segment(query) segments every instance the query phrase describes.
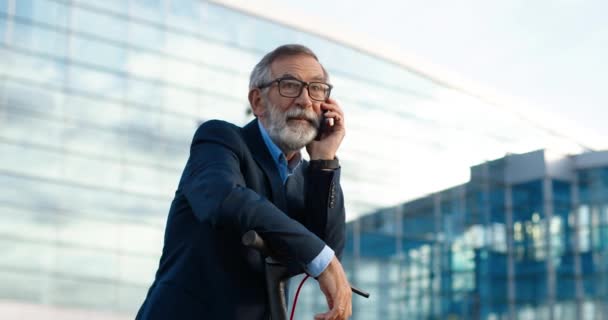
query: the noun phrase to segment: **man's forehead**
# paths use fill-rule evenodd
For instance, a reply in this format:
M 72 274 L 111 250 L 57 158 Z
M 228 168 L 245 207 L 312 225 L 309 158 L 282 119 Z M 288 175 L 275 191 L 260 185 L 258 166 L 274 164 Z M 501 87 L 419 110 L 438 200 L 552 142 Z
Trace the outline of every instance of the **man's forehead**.
M 271 69 L 273 76 L 277 77 L 286 76 L 306 77 L 312 80 L 321 80 L 325 79 L 323 70 L 319 62 L 311 56 L 305 55 L 297 55 L 293 56 L 285 56 L 277 58 L 271 65 Z

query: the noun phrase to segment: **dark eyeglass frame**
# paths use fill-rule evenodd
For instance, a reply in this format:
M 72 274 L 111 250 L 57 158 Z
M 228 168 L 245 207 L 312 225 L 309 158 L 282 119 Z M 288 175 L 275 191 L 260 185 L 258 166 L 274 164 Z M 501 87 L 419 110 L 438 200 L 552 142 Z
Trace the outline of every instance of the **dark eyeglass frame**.
M 330 84 L 324 82 L 314 81 L 310 82 L 306 82 L 290 76 L 286 76 L 275 79 L 271 81 L 258 86 L 258 89 L 263 89 L 269 87 L 275 83 L 279 84 L 278 85 L 278 90 L 280 95 L 284 97 L 291 98 L 295 98 L 301 95 L 304 88 L 305 87 L 308 89 L 311 84 L 320 84 L 328 86 L 328 88 L 325 99 L 320 100 L 315 98 L 311 96 L 310 91 L 311 90 L 307 90 L 309 96 L 312 100 L 319 101 L 326 101 L 330 97 L 333 86 Z M 280 82 L 284 80 L 288 80 L 300 82 L 302 85 L 297 95 L 293 96 L 286 95 L 281 92 Z

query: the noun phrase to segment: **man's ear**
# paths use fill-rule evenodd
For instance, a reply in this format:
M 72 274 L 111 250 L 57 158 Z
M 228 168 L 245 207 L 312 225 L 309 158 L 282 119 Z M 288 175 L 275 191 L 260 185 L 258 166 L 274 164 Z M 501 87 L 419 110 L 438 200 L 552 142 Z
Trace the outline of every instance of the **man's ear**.
M 250 90 L 248 97 L 250 104 L 251 107 L 254 115 L 259 118 L 263 114 L 265 110 L 264 105 L 264 97 L 263 97 L 260 89 L 252 89 L 254 90 Z

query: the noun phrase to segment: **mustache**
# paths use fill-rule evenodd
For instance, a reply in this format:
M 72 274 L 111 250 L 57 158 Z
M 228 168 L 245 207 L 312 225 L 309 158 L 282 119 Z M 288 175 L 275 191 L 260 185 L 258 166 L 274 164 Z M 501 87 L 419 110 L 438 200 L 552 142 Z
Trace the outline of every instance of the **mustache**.
M 295 118 L 300 119 L 304 119 L 308 121 L 316 128 L 318 129 L 320 126 L 321 121 L 321 117 L 317 116 L 312 110 L 306 110 L 298 108 L 291 108 L 285 112 L 285 120 L 293 119 Z

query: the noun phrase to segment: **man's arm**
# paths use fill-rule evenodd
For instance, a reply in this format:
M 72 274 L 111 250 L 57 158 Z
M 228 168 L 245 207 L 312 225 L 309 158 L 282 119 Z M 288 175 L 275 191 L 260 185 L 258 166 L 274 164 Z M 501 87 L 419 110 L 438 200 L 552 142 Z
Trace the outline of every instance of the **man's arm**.
M 290 218 L 267 199 L 246 186 L 241 169 L 241 162 L 247 149 L 238 131 L 221 122 L 213 121 L 202 125 L 195 135 L 188 164 L 181 182 L 184 193 L 198 220 L 208 222 L 217 227 L 229 228 L 243 234 L 249 230 L 254 230 L 263 237 L 273 251 L 293 259 L 301 265 L 306 265 L 321 252 L 325 245 L 323 241 L 300 223 Z
M 349 283 L 342 266 L 335 256 L 324 271 L 318 276 L 319 285 L 326 298 L 330 311 L 315 315 L 315 319 L 347 319 L 352 313 L 352 295 Z M 306 147 L 311 160 L 335 160 L 336 153 L 345 135 L 345 126 L 344 115 L 338 103 L 333 99 L 329 99 L 320 105 L 325 118 L 332 118 L 334 125 L 324 131 L 318 141 L 314 141 Z M 339 169 L 335 169 L 338 179 L 330 184 L 328 209 L 335 209 L 330 207 L 337 207 L 339 211 L 333 210 L 327 213 L 327 224 L 321 224 L 322 228 L 316 228 L 315 232 L 319 232 L 323 229 L 324 239 L 336 247 L 336 253 L 340 256 L 344 246 L 344 207 L 342 193 L 339 184 Z M 322 170 L 321 174 L 332 172 L 329 170 Z
M 340 184 L 340 168 L 329 170 L 324 170 L 317 168 L 313 168 L 309 166 L 307 169 L 306 198 L 306 211 L 307 215 L 304 217 L 305 225 L 325 242 L 335 253 L 340 258 L 345 244 L 345 213 L 343 193 Z

